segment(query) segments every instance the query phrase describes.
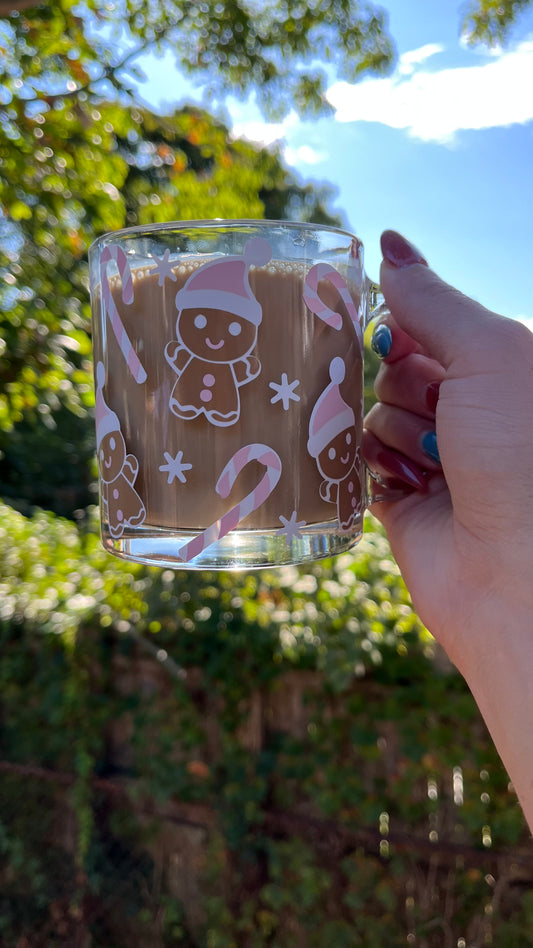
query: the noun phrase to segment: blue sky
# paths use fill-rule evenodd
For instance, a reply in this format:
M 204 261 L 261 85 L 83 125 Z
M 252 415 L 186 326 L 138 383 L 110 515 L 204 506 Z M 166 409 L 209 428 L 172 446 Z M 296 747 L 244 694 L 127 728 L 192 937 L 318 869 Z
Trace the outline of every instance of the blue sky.
M 287 162 L 302 180 L 331 183 L 336 190 L 335 207 L 342 215 L 345 224 L 365 242 L 367 272 L 377 278 L 380 258 L 379 235 L 388 226 L 399 230 L 416 243 L 439 274 L 490 308 L 533 325 L 533 5 L 518 19 L 505 50 L 470 49 L 459 39 L 459 0 L 384 0 L 399 58 L 394 73 L 385 79 L 365 79 L 355 87 L 333 80 L 328 95 L 336 113 L 331 117 L 305 122 L 292 113 L 280 124 L 267 123 L 252 100 L 227 100 L 223 117 L 236 133 L 264 143 L 280 142 Z M 148 79 L 139 89 L 144 100 L 163 111 L 185 101 L 202 101 L 201 94 L 177 75 L 171 54 L 159 59 L 150 56 L 140 61 Z

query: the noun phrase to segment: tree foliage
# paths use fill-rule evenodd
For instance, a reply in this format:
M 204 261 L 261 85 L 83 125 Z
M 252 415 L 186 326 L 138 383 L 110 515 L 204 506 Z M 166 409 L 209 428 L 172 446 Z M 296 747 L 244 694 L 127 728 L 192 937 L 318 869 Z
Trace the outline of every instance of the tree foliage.
M 70 2 L 29 10 L 0 23 L 6 55 L 3 61 L 0 115 L 0 475 L 1 492 L 13 502 L 34 503 L 68 514 L 95 499 L 90 493 L 93 438 L 90 410 L 93 402 L 87 266 L 87 247 L 98 234 L 131 224 L 206 217 L 280 217 L 338 223 L 327 210 L 328 189 L 300 184 L 282 163 L 279 153 L 232 139 L 224 125 L 203 111 L 190 107 L 163 118 L 131 104 L 120 93 L 121 85 L 110 65 L 108 85 L 90 80 L 97 59 L 105 62 L 112 46 L 105 55 L 89 36 L 90 30 L 72 11 Z
M 97 92 L 107 98 L 112 90 L 122 93 L 130 91 L 137 57 L 144 49 L 172 48 L 180 69 L 208 86 L 210 98 L 219 99 L 229 91 L 244 93 L 254 88 L 263 104 L 278 115 L 294 107 L 307 111 L 324 107 L 325 65 L 332 62 L 338 74 L 352 80 L 367 71 L 380 72 L 391 66 L 393 47 L 386 28 L 385 12 L 369 3 L 349 0 L 269 0 L 259 3 L 254 0 L 203 0 L 202 4 L 178 0 L 86 0 L 80 5 L 68 0 L 30 4 L 13 0 L 2 4 L 4 11 L 13 6 L 19 15 L 10 17 L 3 30 L 16 55 L 16 69 L 4 75 L 4 84 L 14 97 L 34 99 L 61 92 L 77 95 L 81 90 Z
M 520 16 L 531 4 L 531 0 L 471 0 L 464 6 L 464 17 L 462 23 L 462 31 L 471 45 L 478 43 L 484 43 L 490 46 L 502 45 L 508 40 L 514 24 Z

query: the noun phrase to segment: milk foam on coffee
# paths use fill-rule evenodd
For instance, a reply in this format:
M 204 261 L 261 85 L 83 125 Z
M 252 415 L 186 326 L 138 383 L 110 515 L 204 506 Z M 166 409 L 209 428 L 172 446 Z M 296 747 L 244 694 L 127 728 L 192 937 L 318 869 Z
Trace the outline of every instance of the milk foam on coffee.
M 125 291 L 124 277 L 112 276 L 94 301 L 96 310 L 104 304 L 116 315 L 102 321 L 101 338 L 95 340 L 96 428 L 104 527 L 114 539 L 131 530 L 210 532 L 213 539 L 221 528 L 281 531 L 288 539 L 313 524 L 337 521 L 339 531 L 353 531 L 363 516 L 362 465 L 359 448 L 362 430 L 362 336 L 357 321 L 360 288 L 345 282 L 330 266 L 271 260 L 265 240 L 250 240 L 242 256 L 191 257 L 140 268 L 130 271 L 131 286 Z M 135 358 L 141 369 L 131 369 Z

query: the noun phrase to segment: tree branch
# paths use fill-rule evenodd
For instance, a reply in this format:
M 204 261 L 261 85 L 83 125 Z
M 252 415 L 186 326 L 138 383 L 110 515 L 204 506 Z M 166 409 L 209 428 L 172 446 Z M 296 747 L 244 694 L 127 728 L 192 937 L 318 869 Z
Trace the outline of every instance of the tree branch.
M 38 94 L 24 99 L 24 103 L 32 103 L 42 101 L 50 105 L 61 99 L 69 99 L 76 98 L 81 93 L 90 91 L 94 83 L 102 82 L 106 80 L 110 81 L 119 87 L 121 84 L 116 77 L 117 72 L 127 67 L 129 62 L 150 48 L 152 44 L 152 40 L 147 40 L 136 48 L 125 55 L 117 64 L 105 66 L 101 75 L 94 79 L 91 79 L 83 85 L 79 85 L 74 89 L 51 94 L 47 93 Z M 2 0 L 0 0 L 0 15 L 2 8 Z M 163 39 L 168 30 L 161 34 Z M 128 92 L 127 88 L 121 87 L 124 92 Z M 20 0 L 20 2 L 26 2 L 26 0 Z

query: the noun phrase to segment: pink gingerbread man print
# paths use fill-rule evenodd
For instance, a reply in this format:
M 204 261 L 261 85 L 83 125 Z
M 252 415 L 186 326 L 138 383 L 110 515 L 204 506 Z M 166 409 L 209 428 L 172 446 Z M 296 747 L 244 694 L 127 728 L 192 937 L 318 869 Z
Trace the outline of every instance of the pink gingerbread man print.
M 330 382 L 318 398 L 311 415 L 309 427 L 308 452 L 315 458 L 319 472 L 324 479 L 320 486 L 320 495 L 325 502 L 336 503 L 338 519 L 342 531 L 348 531 L 352 526 L 361 509 L 361 485 L 359 453 L 357 447 L 355 419 L 353 410 L 343 399 L 339 387 L 345 376 L 345 365 L 342 357 L 336 357 L 331 362 L 329 368 Z
M 169 407 L 176 416 L 186 420 L 203 415 L 213 426 L 232 426 L 240 417 L 240 388 L 258 376 L 261 370 L 260 362 L 252 353 L 257 341 L 258 328 L 262 319 L 262 308 L 251 289 L 249 281 L 249 267 L 265 265 L 272 257 L 270 245 L 263 238 L 251 238 L 246 245 L 243 256 L 231 256 L 210 261 L 193 272 L 176 296 L 178 315 L 176 322 L 177 339 L 168 343 L 165 349 L 165 358 L 178 377 L 170 396 Z
M 139 465 L 135 456 L 126 452 L 126 448 L 118 417 L 105 402 L 103 391 L 105 380 L 105 371 L 103 363 L 98 362 L 96 376 L 97 381 L 95 410 L 96 424 L 97 453 L 101 484 L 101 501 L 109 523 L 109 532 L 114 539 L 121 537 L 125 528 L 137 526 L 143 522 L 146 516 L 145 506 L 139 495 L 133 486 L 138 473 Z

